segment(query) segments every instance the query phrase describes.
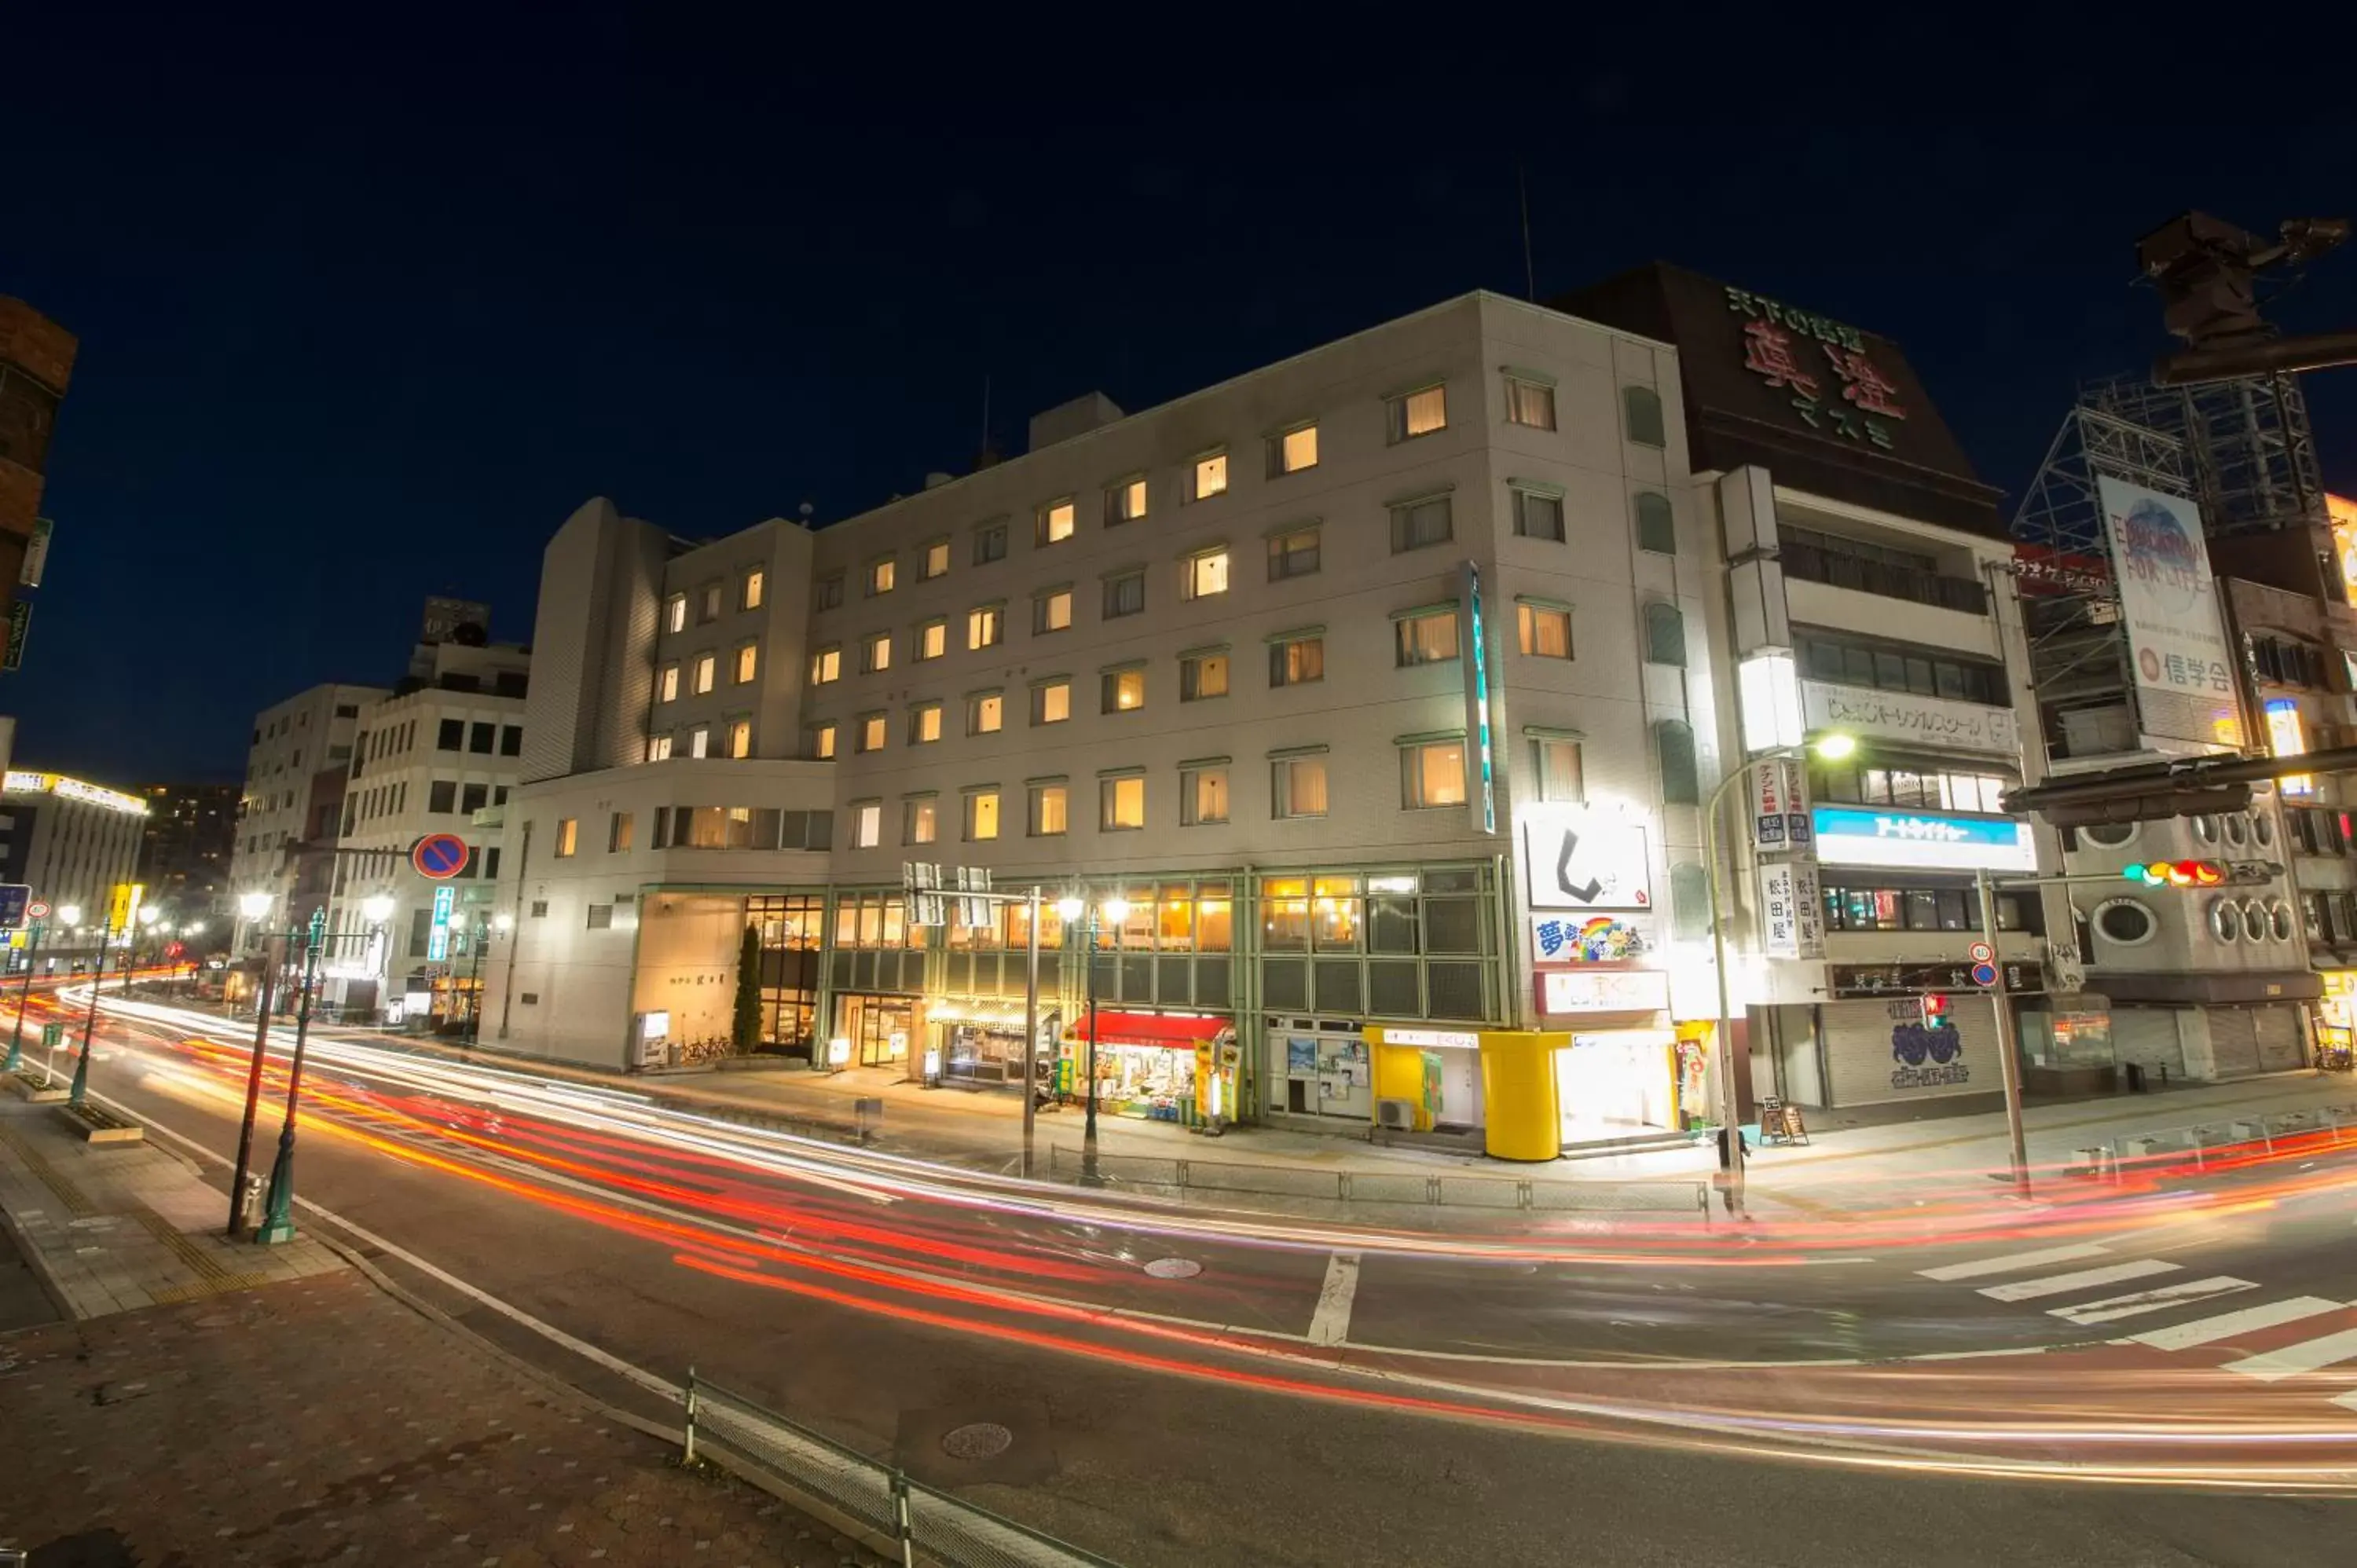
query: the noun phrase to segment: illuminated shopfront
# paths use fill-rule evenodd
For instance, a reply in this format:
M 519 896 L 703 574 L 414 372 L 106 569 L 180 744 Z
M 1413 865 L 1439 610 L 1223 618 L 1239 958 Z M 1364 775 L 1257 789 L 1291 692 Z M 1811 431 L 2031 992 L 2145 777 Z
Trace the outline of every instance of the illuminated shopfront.
M 1217 1116 L 1232 1121 L 1237 1097 L 1239 1059 L 1233 1029 L 1226 1018 L 1200 1015 L 1119 1012 L 1099 1008 L 1093 1020 L 1099 1113 L 1197 1125 Z M 1059 1090 L 1075 1101 L 1085 1098 L 1091 1024 L 1084 1013 L 1064 1035 L 1064 1056 L 1059 1073 Z

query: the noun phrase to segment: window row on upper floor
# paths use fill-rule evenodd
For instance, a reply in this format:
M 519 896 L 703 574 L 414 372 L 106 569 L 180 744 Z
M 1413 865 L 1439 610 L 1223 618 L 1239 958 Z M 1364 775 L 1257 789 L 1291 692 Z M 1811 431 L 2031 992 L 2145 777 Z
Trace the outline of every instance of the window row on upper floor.
M 667 594 L 662 607 L 662 628 L 665 634 L 680 634 L 687 628 L 692 606 L 696 625 L 717 623 L 726 614 L 755 611 L 765 606 L 766 569 L 757 564 L 708 579 L 691 591 L 683 589 Z
M 1395 445 L 1437 434 L 1449 428 L 1448 382 L 1441 380 L 1384 399 L 1386 439 Z M 1262 439 L 1264 476 L 1273 481 L 1315 469 L 1320 465 L 1320 424 L 1305 419 L 1273 431 Z M 1556 429 L 1555 382 L 1540 371 L 1504 370 L 1502 405 L 1507 423 L 1544 430 Z M 1233 450 L 1222 444 L 1192 454 L 1178 468 L 1176 497 L 1181 506 L 1209 501 L 1230 492 Z M 1151 474 L 1140 470 L 1114 478 L 1099 491 L 1098 522 L 1108 530 L 1145 520 L 1153 507 Z M 1043 551 L 1075 538 L 1081 528 L 1082 496 L 1066 492 L 1036 504 L 1029 522 L 1032 546 Z M 1621 389 L 1626 436 L 1634 443 L 1660 448 L 1666 439 L 1660 397 L 1651 387 L 1630 385 Z M 864 560 L 856 574 L 864 597 L 890 595 L 907 579 L 900 551 L 879 551 Z M 979 566 L 1006 559 L 1013 523 L 1003 516 L 973 526 L 968 552 L 971 565 Z M 931 581 L 949 575 L 954 553 L 954 535 L 945 533 L 916 545 L 907 567 L 917 582 Z M 1562 539 L 1561 490 L 1553 491 L 1551 532 L 1547 487 L 1534 487 L 1531 526 L 1523 525 L 1523 502 L 1517 500 L 1517 532 Z M 839 571 L 819 577 L 813 607 L 821 612 L 837 608 L 845 601 L 851 573 Z M 1667 539 L 1667 498 L 1658 498 L 1662 506 L 1659 525 L 1641 510 L 1640 534 Z M 1439 541 L 1424 537 L 1404 543 L 1395 506 L 1394 551 Z M 1433 526 L 1432 518 L 1407 525 L 1411 534 Z M 680 629 L 684 618 L 675 616 L 670 629 Z M 1674 543 L 1645 546 L 1672 552 Z

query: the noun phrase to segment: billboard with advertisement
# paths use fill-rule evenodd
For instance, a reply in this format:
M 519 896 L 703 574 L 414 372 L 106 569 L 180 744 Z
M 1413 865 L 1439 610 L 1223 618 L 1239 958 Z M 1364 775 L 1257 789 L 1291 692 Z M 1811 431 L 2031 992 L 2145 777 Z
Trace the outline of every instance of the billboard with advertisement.
M 1824 864 L 1908 868 L 2030 872 L 2038 868 L 2030 825 L 2014 818 L 1852 807 L 1818 807 L 1813 813 L 1819 857 Z
M 2193 501 L 2101 475 L 2098 487 L 2129 650 L 2140 729 L 2147 737 L 2236 746 L 2243 745 L 2233 672 L 2233 658 L 2222 630 L 2199 509 Z
M 1806 961 L 1824 958 L 1823 897 L 1816 866 L 1803 861 L 1763 864 L 1760 868 L 1763 951 L 1771 959 Z
M 1523 839 L 1523 871 L 1530 906 L 1534 908 L 1585 910 L 1646 910 L 1652 908 L 1648 836 L 1641 823 L 1616 814 L 1573 804 L 1523 807 L 1517 814 Z

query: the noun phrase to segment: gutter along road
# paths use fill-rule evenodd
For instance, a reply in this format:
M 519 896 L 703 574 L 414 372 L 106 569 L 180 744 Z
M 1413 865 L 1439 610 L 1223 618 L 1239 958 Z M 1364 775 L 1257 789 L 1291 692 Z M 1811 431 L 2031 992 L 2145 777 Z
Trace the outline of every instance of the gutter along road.
M 687 1367 L 1006 1514 L 1126 1563 L 1682 1562 L 1732 1553 L 1766 1563 L 2346 1563 L 2357 1521 L 2357 1155 L 2307 1147 L 2195 1179 L 2167 1172 L 2091 1200 L 2026 1212 L 1995 1191 L 1922 1187 L 1879 1212 L 1738 1226 L 1666 1217 L 1448 1214 L 1448 1231 L 1219 1211 L 931 1166 L 716 1121 L 631 1094 L 319 1035 L 311 1041 L 296 1190 L 344 1222 L 328 1229 L 499 1345 L 626 1408 L 676 1422 L 648 1381 L 676 1382 Z M 227 1154 L 250 1044 L 206 1015 L 108 993 L 92 1089 L 155 1129 Z M 992 1420 L 1017 1433 L 1006 1455 L 971 1465 L 941 1455 L 940 1432 Z M 274 1133 L 287 1040 L 278 1041 L 258 1137 Z M 1144 1266 L 1168 1258 L 1200 1271 L 1165 1279 Z

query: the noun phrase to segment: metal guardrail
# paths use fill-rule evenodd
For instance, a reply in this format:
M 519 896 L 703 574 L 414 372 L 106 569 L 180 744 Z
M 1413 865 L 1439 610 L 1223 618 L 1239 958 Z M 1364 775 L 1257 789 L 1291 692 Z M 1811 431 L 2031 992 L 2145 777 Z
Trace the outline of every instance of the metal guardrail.
M 929 1563 L 946 1568 L 1119 1568 L 1109 1561 L 906 1477 L 902 1471 L 802 1426 L 745 1396 L 697 1377 L 691 1368 L 685 1385 L 684 1459 L 694 1462 L 699 1444 L 715 1444 L 897 1547 L 905 1568 Z
M 2236 1117 L 2116 1137 L 2075 1150 L 2072 1173 L 2119 1181 L 2128 1163 L 2190 1154 L 2197 1171 L 2229 1150 L 2256 1145 L 2272 1154 L 2276 1139 L 2323 1133 L 2336 1144 L 2357 1143 L 2357 1102 Z
M 1402 1172 L 1358 1172 L 1235 1162 L 1100 1154 L 1092 1165 L 1086 1154 L 1050 1144 L 1049 1176 L 1113 1187 L 1260 1195 L 1338 1203 L 1383 1203 L 1543 1211 L 1699 1212 L 1708 1220 L 1711 1189 L 1708 1182 L 1683 1180 L 1610 1182 L 1570 1181 Z

